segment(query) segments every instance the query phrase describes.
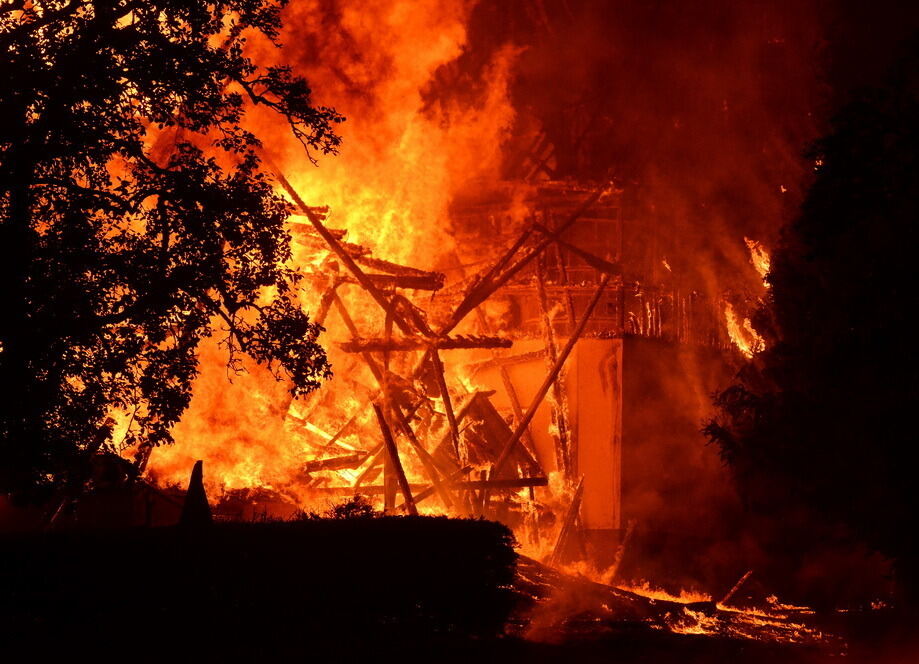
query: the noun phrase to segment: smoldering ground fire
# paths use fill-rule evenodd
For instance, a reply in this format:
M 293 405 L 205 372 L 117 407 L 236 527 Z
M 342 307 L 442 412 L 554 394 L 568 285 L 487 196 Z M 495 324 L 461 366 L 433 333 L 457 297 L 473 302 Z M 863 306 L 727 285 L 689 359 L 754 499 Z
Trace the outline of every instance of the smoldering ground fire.
M 519 634 L 550 641 L 560 630 L 627 618 L 666 631 L 807 644 L 839 652 L 845 644 L 812 620 L 813 609 L 777 599 L 771 578 L 756 568 L 769 554 L 737 527 L 744 509 L 716 447 L 706 445 L 700 429 L 715 415 L 712 395 L 768 346 L 754 319 L 769 295 L 770 254 L 813 178 L 816 157 L 803 151 L 826 128 L 818 63 L 826 19 L 820 4 L 738 6 L 713 1 L 696 7 L 555 1 L 341 2 L 294 2 L 285 8 L 280 51 L 263 36 L 248 36 L 245 50 L 270 64 L 288 64 L 311 83 L 314 103 L 343 113 L 341 154 L 314 159 L 267 107 L 249 108 L 242 122 L 260 139 L 259 153 L 277 191 L 293 205 L 288 223 L 299 307 L 324 328 L 319 339 L 331 362 L 332 376 L 308 396 L 293 398 L 283 377 L 247 359 L 228 364 L 222 323 L 215 319 L 213 336 L 202 345 L 191 405 L 172 429 L 175 445 L 133 447 L 123 444 L 135 423 L 130 410 L 115 412 L 109 446 L 133 465 L 122 481 L 132 484 L 131 506 L 114 515 L 89 498 L 69 518 L 155 526 L 175 520 L 193 466 L 217 522 L 297 519 L 360 496 L 346 508 L 400 515 L 483 517 L 509 526 L 523 556 L 518 583 L 533 603 Z M 148 148 L 168 151 L 181 129 L 168 129 L 150 137 Z M 888 563 L 875 557 L 858 569 L 880 580 Z M 882 580 L 865 592 L 881 597 Z

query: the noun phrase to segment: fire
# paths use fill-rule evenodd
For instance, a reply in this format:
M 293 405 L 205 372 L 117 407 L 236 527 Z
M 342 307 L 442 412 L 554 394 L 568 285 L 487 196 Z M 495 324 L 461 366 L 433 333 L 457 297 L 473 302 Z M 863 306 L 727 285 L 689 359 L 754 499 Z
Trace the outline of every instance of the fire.
M 686 262 L 676 246 L 660 251 L 642 235 L 640 249 L 655 250 L 654 273 L 666 273 L 661 284 L 622 268 L 625 227 L 639 220 L 625 219 L 623 191 L 606 180 L 575 183 L 503 175 L 503 148 L 517 117 L 509 89 L 521 50 L 507 45 L 494 51 L 468 95 L 434 95 L 434 81 L 458 88 L 463 75 L 452 66 L 468 46 L 467 23 L 472 2 L 386 0 L 369 4 L 351 0 L 317 6 L 303 3 L 288 5 L 283 57 L 315 86 L 315 104 L 333 106 L 344 115 L 342 154 L 315 165 L 274 116 L 255 108 L 246 120 L 263 142 L 266 165 L 276 171 L 278 191 L 297 204 L 289 226 L 293 242 L 292 266 L 302 272 L 301 305 L 327 329 L 321 340 L 333 365 L 334 378 L 309 397 L 292 402 L 283 383 L 265 368 L 246 363 L 228 368 L 217 325 L 214 339 L 201 349 L 201 363 L 191 406 L 173 430 L 177 445 L 155 449 L 145 470 L 158 485 L 184 485 L 195 460 L 204 459 L 208 493 L 214 503 L 247 490 L 263 490 L 298 508 L 319 511 L 360 491 L 395 511 L 414 494 L 419 512 L 502 515 L 499 509 L 515 512 L 517 536 L 527 554 L 551 560 L 560 548 L 561 532 L 585 530 L 575 506 L 578 477 L 565 472 L 565 455 L 543 454 L 535 464 L 540 470 L 501 481 L 541 479 L 542 484 L 512 485 L 501 494 L 501 505 L 486 513 L 497 450 L 477 456 L 467 438 L 493 414 L 498 439 L 518 425 L 544 372 L 524 386 L 505 376 L 506 403 L 489 403 L 459 425 L 449 419 L 485 393 L 486 383 L 472 366 L 499 359 L 496 347 L 440 349 L 444 389 L 420 366 L 429 357 L 425 347 L 381 352 L 379 344 L 418 341 L 400 328 L 400 316 L 417 316 L 428 340 L 438 335 L 464 293 L 521 236 L 521 248 L 539 244 L 577 208 L 592 212 L 583 232 L 566 249 L 588 258 L 568 276 L 561 249 L 533 269 L 557 273 L 542 284 L 557 291 L 531 300 L 547 338 L 522 352 L 538 356 L 537 373 L 551 367 L 568 340 L 549 330 L 566 321 L 572 329 L 600 278 L 610 285 L 593 339 L 610 345 L 586 359 L 603 363 L 602 389 L 613 395 L 621 378 L 621 339 L 629 334 L 682 343 L 724 343 L 718 301 L 681 284 Z M 444 334 L 522 337 L 520 305 L 499 299 L 477 303 Z M 465 228 L 451 208 L 458 198 L 493 195 L 501 187 L 502 233 Z M 392 493 L 392 459 L 372 407 L 408 393 L 413 397 L 404 414 L 386 414 L 409 491 Z M 560 388 L 544 395 L 548 414 L 537 426 L 555 442 L 573 435 L 564 419 L 568 398 Z M 765 345 L 750 323 L 726 303 L 724 315 L 731 339 L 749 357 Z M 405 296 L 402 314 L 387 313 L 333 244 L 343 245 L 393 300 Z M 761 278 L 768 270 L 768 255 L 759 243 L 746 241 Z M 462 485 L 455 501 L 432 486 L 436 474 Z M 447 447 L 456 466 L 431 468 L 437 449 Z M 531 193 L 540 186 L 556 208 L 534 208 Z M 535 460 L 535 445 L 521 433 L 517 444 Z M 397 277 L 413 280 L 414 287 L 386 285 Z M 333 243 L 317 235 L 320 225 L 335 238 Z M 363 342 L 378 342 L 373 350 L 354 349 Z M 548 159 L 540 147 L 534 154 L 544 166 Z M 563 278 L 568 297 L 557 295 Z M 247 47 L 263 49 L 255 39 Z
M 765 349 L 765 341 L 753 326 L 749 318 L 739 316 L 730 302 L 724 302 L 724 315 L 727 332 L 732 342 L 746 357 L 751 358 L 757 353 Z M 764 287 L 768 289 L 770 285 L 767 278 L 770 268 L 770 255 L 761 242 L 745 237 L 744 241 L 750 253 L 750 261 L 762 281 Z
M 763 281 L 764 286 L 769 287 L 767 278 L 770 268 L 770 255 L 763 245 L 758 241 L 745 237 L 744 241 L 750 252 L 750 259 L 752 264 Z
M 628 584 L 617 586 L 622 589 L 650 599 L 684 604 L 688 604 L 700 602 L 709 602 L 713 599 L 710 594 L 685 588 L 681 588 L 677 594 L 672 593 L 660 588 L 652 586 L 647 580 L 636 584 Z
M 508 76 L 516 51 L 503 49 L 490 64 L 486 88 L 472 104 L 429 108 L 424 92 L 436 70 L 460 55 L 466 40 L 467 2 L 408 2 L 393 0 L 379 3 L 341 3 L 335 31 L 322 26 L 322 10 L 300 4 L 287 9 L 284 58 L 294 61 L 316 88 L 319 104 L 333 105 L 348 118 L 341 131 L 344 143 L 341 156 L 325 159 L 317 169 L 269 114 L 252 113 L 253 129 L 268 147 L 266 156 L 286 176 L 299 195 L 311 205 L 322 205 L 325 225 L 348 231 L 343 241 L 367 247 L 384 260 L 429 270 L 457 264 L 446 210 L 458 188 L 471 179 L 495 177 L 502 140 L 515 115 L 507 97 Z M 360 287 L 346 283 L 336 290 L 341 306 L 321 302 L 331 279 L 349 277 L 327 246 L 316 243 L 307 219 L 299 213 L 292 216 L 293 264 L 307 276 L 301 294 L 303 307 L 315 318 L 324 310 L 324 342 L 333 364 L 334 378 L 317 394 L 295 403 L 285 396 L 285 387 L 263 368 L 245 365 L 242 374 L 227 370 L 224 351 L 216 341 L 205 348 L 191 406 L 175 429 L 176 446 L 155 450 L 147 470 L 160 484 L 183 484 L 195 459 L 205 459 L 208 490 L 217 497 L 229 490 L 255 488 L 272 489 L 305 508 L 318 504 L 302 468 L 314 458 L 363 453 L 366 447 L 352 432 L 331 441 L 351 417 L 367 423 L 364 410 L 376 381 L 357 356 L 344 353 L 335 345 L 353 337 L 340 311 L 346 311 L 363 336 L 383 336 L 385 315 Z M 361 467 L 326 470 L 324 474 L 349 487 L 359 478 Z M 450 364 L 447 380 L 473 390 L 473 378 Z M 418 460 L 403 455 L 409 480 L 421 482 L 424 476 Z M 321 62 L 310 50 L 322 50 Z
M 765 341 L 754 329 L 749 318 L 740 318 L 735 312 L 733 305 L 729 302 L 725 302 L 724 309 L 724 314 L 727 330 L 731 340 L 745 357 L 751 358 L 757 353 L 762 351 L 765 347 Z

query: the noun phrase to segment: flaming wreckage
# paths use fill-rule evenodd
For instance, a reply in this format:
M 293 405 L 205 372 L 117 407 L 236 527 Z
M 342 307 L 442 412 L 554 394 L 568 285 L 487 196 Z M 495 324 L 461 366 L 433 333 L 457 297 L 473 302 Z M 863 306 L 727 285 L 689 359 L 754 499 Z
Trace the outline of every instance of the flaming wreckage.
M 291 484 L 260 492 L 264 511 L 277 514 L 279 504 L 300 505 L 364 494 L 388 512 L 414 514 L 420 510 L 494 518 L 515 528 L 519 539 L 554 561 L 612 556 L 623 531 L 620 482 L 623 438 L 623 356 L 631 337 L 719 350 L 731 346 L 717 304 L 692 289 L 681 290 L 673 279 L 648 286 L 639 276 L 650 264 L 669 275 L 669 266 L 644 248 L 655 246 L 641 225 L 629 222 L 624 192 L 610 182 L 584 187 L 567 182 L 503 183 L 456 202 L 452 208 L 457 279 L 448 285 L 446 274 L 418 269 L 373 256 L 368 248 L 348 242 L 346 230 L 329 227 L 329 209 L 309 206 L 277 168 L 276 177 L 299 211 L 292 219 L 294 242 L 309 254 L 308 285 L 320 298 L 312 317 L 330 330 L 325 335 L 339 380 L 364 399 L 342 404 L 342 385 L 287 404 L 285 429 L 310 451 Z M 216 512 L 238 518 L 254 503 L 251 492 L 235 501 L 229 491 Z M 531 214 L 515 223 L 508 212 L 524 191 Z M 483 257 L 463 248 L 489 246 L 494 255 Z

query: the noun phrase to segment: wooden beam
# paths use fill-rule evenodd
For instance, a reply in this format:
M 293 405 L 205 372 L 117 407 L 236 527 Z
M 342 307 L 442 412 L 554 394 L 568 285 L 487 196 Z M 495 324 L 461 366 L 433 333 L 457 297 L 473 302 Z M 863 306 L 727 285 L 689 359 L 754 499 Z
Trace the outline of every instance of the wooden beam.
M 436 487 L 430 484 L 428 487 L 422 488 L 414 494 L 414 498 L 416 505 L 431 496 L 436 492 Z M 473 466 L 466 466 L 445 478 L 448 483 L 454 483 L 473 470 Z M 404 504 L 397 507 L 397 509 L 404 509 Z
M 584 481 L 580 478 L 568 509 L 557 539 L 554 549 L 547 562 L 548 566 L 554 566 L 561 562 L 561 558 L 567 545 L 579 515 L 583 494 L 583 487 Z
M 390 429 L 381 409 L 378 404 L 372 404 L 383 436 L 383 440 L 393 472 L 394 472 L 403 496 L 407 512 L 411 515 L 417 515 L 417 509 L 412 494 L 411 489 L 403 469 L 397 448 Z
M 350 490 L 352 490 L 360 486 L 367 477 L 375 468 L 379 466 L 383 459 L 384 451 L 384 445 L 381 443 L 369 452 L 369 458 L 370 460 L 366 468 L 359 474 Z
M 437 291 L 443 287 L 445 278 L 443 274 L 435 273 L 431 273 L 427 275 L 400 275 L 378 274 L 367 274 L 368 279 L 374 283 L 378 288 L 387 289 L 398 288 L 420 290 Z
M 614 276 L 621 275 L 622 264 L 617 262 L 611 262 L 561 239 L 553 234 L 553 231 L 540 224 L 534 224 L 534 228 L 544 235 L 553 237 L 553 241 L 559 246 L 573 253 L 578 256 L 592 267 L 602 273 Z
M 459 480 L 458 478 L 472 471 L 473 466 L 466 466 L 447 478 L 447 486 L 460 490 L 468 490 L 487 489 L 494 492 L 516 492 L 523 488 L 545 486 L 549 483 L 546 477 L 518 478 L 499 480 Z M 336 487 L 320 487 L 313 489 L 316 493 L 322 493 L 340 495 L 352 495 L 357 492 L 367 495 L 381 495 L 386 488 L 382 485 L 369 485 L 357 488 L 344 486 Z M 413 500 L 416 505 L 421 501 L 428 498 L 436 493 L 436 488 L 430 484 L 417 484 L 413 483 L 408 485 L 413 493 Z M 396 509 L 403 509 L 406 504 L 399 504 Z
M 369 452 L 360 452 L 354 454 L 310 461 L 301 466 L 303 471 L 309 473 L 326 470 L 347 469 L 359 468 L 369 455 Z
M 510 355 L 498 356 L 480 362 L 467 365 L 475 374 L 483 370 L 497 367 L 504 367 L 527 363 L 545 358 L 545 349 L 537 350 L 515 355 Z
M 558 433 L 555 439 L 557 468 L 561 470 L 566 478 L 570 477 L 571 466 L 569 428 L 567 417 L 567 402 L 564 394 L 561 373 L 558 378 L 552 384 L 552 390 L 554 403 L 552 409 L 556 427 Z M 553 321 L 551 316 L 545 291 L 543 262 L 541 258 L 537 262 L 536 283 L 538 298 L 543 316 L 543 326 L 545 338 L 547 360 L 549 369 L 555 366 L 558 360 L 558 354 Z
M 517 392 L 511 380 L 508 372 L 506 366 L 500 366 L 500 372 L 502 380 L 510 401 L 516 422 L 520 422 L 524 416 Z M 521 443 L 520 447 L 530 464 L 540 472 L 544 472 L 535 454 L 536 446 L 533 438 L 528 426 L 524 431 L 520 438 Z
M 463 300 L 440 332 L 445 335 L 460 323 L 465 316 L 507 282 L 565 231 L 600 198 L 608 187 L 597 188 L 555 231 L 550 231 L 550 235 L 546 236 L 534 247 L 515 263 L 508 267 L 506 266 L 524 243 L 532 231 L 532 227 L 527 229 L 515 243 L 489 271 L 474 283 Z
M 523 477 L 524 478 L 489 479 L 471 480 L 451 483 L 450 487 L 461 489 L 487 489 L 494 490 L 517 489 L 530 487 L 545 486 L 549 485 L 547 477 Z
M 445 370 L 436 349 L 431 349 L 430 354 L 433 371 L 444 405 L 453 443 L 453 447 L 456 458 L 462 466 L 463 458 L 460 453 L 460 439 L 457 421 L 448 389 L 445 378 Z
M 356 262 L 384 273 L 400 276 L 421 278 L 440 281 L 442 284 L 445 280 L 445 275 L 441 273 L 422 270 L 413 267 L 405 266 L 367 255 L 363 255 L 355 258 Z
M 753 574 L 753 570 L 751 569 L 745 573 L 720 601 L 716 602 L 716 606 L 723 606 L 727 604 L 742 586 Z
M 398 406 L 391 403 L 391 411 L 395 416 L 401 433 L 405 436 L 416 453 L 433 485 L 447 508 L 451 508 L 455 502 L 449 492 L 440 479 L 436 461 L 418 440 L 407 419 Z
M 383 338 L 368 338 L 356 337 L 348 341 L 337 344 L 343 351 L 351 353 L 376 352 L 405 352 L 432 349 L 450 350 L 457 349 L 474 349 L 509 348 L 513 345 L 510 339 L 497 337 L 460 335 L 452 337 L 428 338 L 417 336 L 387 339 Z

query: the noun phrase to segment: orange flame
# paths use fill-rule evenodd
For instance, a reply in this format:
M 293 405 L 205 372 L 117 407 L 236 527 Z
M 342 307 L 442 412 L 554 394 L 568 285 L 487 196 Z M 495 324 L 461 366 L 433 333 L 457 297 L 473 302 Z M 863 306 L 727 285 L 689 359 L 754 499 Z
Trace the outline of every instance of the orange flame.
M 729 302 L 725 302 L 724 316 L 728 333 L 732 342 L 746 357 L 751 358 L 757 353 L 765 349 L 765 341 L 754 329 L 749 318 L 740 319 L 735 312 L 733 305 Z
M 334 30 L 323 24 L 321 9 L 296 4 L 287 10 L 284 55 L 316 86 L 316 103 L 334 106 L 348 118 L 341 130 L 344 143 L 340 157 L 324 159 L 317 169 L 274 117 L 255 109 L 248 119 L 292 185 L 308 204 L 329 207 L 327 226 L 347 230 L 346 241 L 365 246 L 380 258 L 426 270 L 455 264 L 447 208 L 458 188 L 471 179 L 496 177 L 502 140 L 515 116 L 507 92 L 509 72 L 517 52 L 509 48 L 499 52 L 490 65 L 483 93 L 473 103 L 432 108 L 423 95 L 436 70 L 460 55 L 466 39 L 467 2 L 389 0 L 373 3 L 339 2 Z M 334 344 L 352 337 L 335 306 L 324 319 L 324 339 L 336 376 L 314 396 L 292 403 L 281 384 L 265 369 L 247 364 L 245 373 L 228 377 L 225 354 L 214 340 L 203 349 L 192 404 L 174 430 L 176 445 L 155 450 L 149 465 L 149 474 L 161 483 L 183 484 L 195 460 L 204 458 L 206 486 L 213 497 L 231 489 L 268 488 L 305 507 L 320 507 L 303 471 L 304 463 L 318 456 L 367 449 L 354 435 L 343 435 L 332 451 L 324 447 L 350 417 L 366 417 L 361 408 L 376 385 L 373 377 L 354 355 L 347 355 Z M 310 240 L 305 220 L 295 214 L 289 224 L 294 241 L 292 264 L 307 275 L 301 294 L 303 308 L 316 317 L 334 255 Z M 345 284 L 336 291 L 361 333 L 369 337 L 381 332 L 383 316 L 378 305 L 356 286 Z M 359 469 L 322 471 L 341 485 L 354 485 Z M 423 474 L 412 454 L 404 458 L 409 481 L 421 481 Z M 472 386 L 471 378 L 448 365 L 448 381 Z M 305 44 L 313 38 L 326 39 L 318 63 Z
M 763 281 L 764 286 L 769 287 L 767 278 L 770 268 L 770 255 L 763 245 L 758 241 L 745 237 L 744 240 L 750 252 L 750 258 L 751 262 Z

